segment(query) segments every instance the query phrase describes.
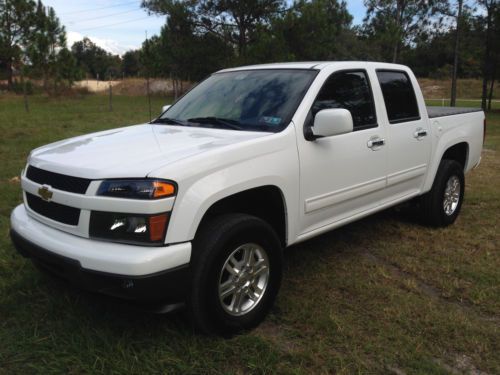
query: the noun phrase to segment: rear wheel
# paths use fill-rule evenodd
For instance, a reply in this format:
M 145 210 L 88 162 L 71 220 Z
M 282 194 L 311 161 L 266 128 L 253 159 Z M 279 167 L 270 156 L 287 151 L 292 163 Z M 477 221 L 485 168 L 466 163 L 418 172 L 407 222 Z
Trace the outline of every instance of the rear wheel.
M 430 191 L 422 197 L 422 212 L 424 221 L 428 224 L 435 227 L 444 227 L 453 223 L 459 215 L 464 195 L 465 183 L 463 168 L 459 163 L 453 160 L 443 159 L 440 164 L 432 187 Z
M 192 269 L 193 274 L 192 283 L 188 306 L 193 320 L 198 329 L 206 333 L 229 334 L 254 327 L 264 319 L 272 306 L 280 286 L 282 270 L 282 252 L 280 242 L 274 231 L 267 223 L 256 217 L 240 214 L 216 216 L 201 228 L 194 241 Z

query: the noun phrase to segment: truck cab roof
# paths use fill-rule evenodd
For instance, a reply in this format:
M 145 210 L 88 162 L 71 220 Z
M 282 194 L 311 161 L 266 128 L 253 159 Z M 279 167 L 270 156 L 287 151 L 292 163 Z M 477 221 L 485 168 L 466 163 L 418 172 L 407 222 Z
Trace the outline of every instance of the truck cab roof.
M 375 65 L 377 68 L 388 69 L 409 70 L 408 66 L 397 64 L 377 62 L 361 61 L 312 61 L 308 62 L 285 62 L 264 64 L 250 65 L 220 70 L 216 73 L 245 70 L 268 69 L 308 69 L 321 70 L 332 67 L 348 67 L 350 66 L 358 68 L 361 66 L 367 67 Z

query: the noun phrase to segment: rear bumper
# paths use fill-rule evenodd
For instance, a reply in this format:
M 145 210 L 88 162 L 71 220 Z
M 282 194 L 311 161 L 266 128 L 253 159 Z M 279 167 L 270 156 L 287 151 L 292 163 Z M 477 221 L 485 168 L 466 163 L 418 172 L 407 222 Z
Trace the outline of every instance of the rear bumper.
M 11 216 L 11 238 L 17 250 L 24 256 L 30 258 L 36 263 L 52 273 L 69 281 L 80 288 L 130 300 L 178 302 L 184 299 L 189 283 L 189 263 L 191 252 L 191 242 L 161 247 L 146 247 L 104 242 L 80 237 L 57 230 L 39 222 L 28 215 L 23 205 L 16 207 Z

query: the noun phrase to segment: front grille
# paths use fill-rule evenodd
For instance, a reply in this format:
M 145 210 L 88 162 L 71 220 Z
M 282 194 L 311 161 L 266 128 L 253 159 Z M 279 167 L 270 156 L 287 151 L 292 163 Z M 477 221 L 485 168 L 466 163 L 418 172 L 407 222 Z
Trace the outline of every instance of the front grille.
M 41 215 L 56 221 L 66 224 L 75 226 L 78 225 L 80 213 L 80 209 L 63 205 L 53 202 L 47 202 L 36 196 L 30 193 L 26 193 L 28 207 L 37 213 Z
M 31 166 L 28 166 L 26 177 L 30 180 L 37 183 L 49 185 L 54 188 L 60 190 L 81 194 L 85 194 L 86 191 L 91 181 L 90 179 L 80 178 L 47 171 Z

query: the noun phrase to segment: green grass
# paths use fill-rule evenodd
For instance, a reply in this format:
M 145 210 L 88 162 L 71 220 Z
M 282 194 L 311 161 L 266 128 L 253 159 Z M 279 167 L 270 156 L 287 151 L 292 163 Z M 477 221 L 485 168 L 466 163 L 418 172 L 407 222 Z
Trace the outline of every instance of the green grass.
M 101 129 L 142 122 L 149 118 L 147 101 L 143 98 L 115 97 L 114 112 L 108 112 L 105 96 L 89 96 L 81 99 L 30 98 L 31 113 L 24 113 L 22 99 L 15 97 L 0 98 L 0 348 L 0 374 L 72 374 L 219 373 L 305 374 L 316 373 L 365 373 L 446 374 L 452 371 L 500 373 L 500 256 L 499 252 L 500 190 L 500 112 L 488 115 L 488 134 L 481 166 L 468 175 L 466 198 L 462 213 L 455 225 L 445 229 L 434 230 L 419 225 L 411 208 L 392 209 L 293 247 L 286 251 L 284 281 L 277 303 L 267 320 L 254 331 L 228 339 L 195 335 L 184 314 L 156 315 L 136 310 L 110 298 L 84 293 L 42 274 L 29 262 L 16 253 L 8 237 L 10 211 L 21 202 L 20 185 L 13 177 L 19 174 L 31 149 L 52 141 Z M 165 100 L 153 98 L 153 109 L 159 109 Z

